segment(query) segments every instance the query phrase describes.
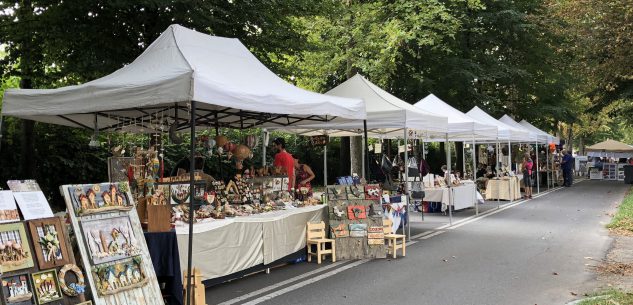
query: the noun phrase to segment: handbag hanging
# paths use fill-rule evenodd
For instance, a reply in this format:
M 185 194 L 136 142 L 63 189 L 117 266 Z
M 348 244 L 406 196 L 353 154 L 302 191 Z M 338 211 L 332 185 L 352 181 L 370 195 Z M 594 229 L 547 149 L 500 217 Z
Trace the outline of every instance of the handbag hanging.
M 408 177 L 419 177 L 420 175 L 419 169 L 417 161 L 415 157 L 410 157 L 407 164 L 408 170 Z
M 412 184 L 411 187 L 410 195 L 411 199 L 418 200 L 422 200 L 425 196 L 425 190 L 424 192 L 422 181 L 417 181 L 417 179 L 410 183 Z

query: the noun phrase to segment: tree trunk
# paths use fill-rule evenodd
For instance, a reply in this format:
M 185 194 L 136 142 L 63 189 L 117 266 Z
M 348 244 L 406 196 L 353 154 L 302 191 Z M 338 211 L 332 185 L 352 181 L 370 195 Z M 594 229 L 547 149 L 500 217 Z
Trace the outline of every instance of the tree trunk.
M 350 146 L 351 162 L 350 160 L 351 166 L 351 173 L 353 174 L 355 173 L 362 177 L 362 150 L 364 146 L 363 143 L 362 137 L 358 136 L 350 137 Z
M 570 123 L 568 126 L 568 150 L 573 152 L 573 141 L 572 143 L 573 135 L 573 123 Z
M 36 154 L 34 142 L 34 130 L 35 122 L 30 120 L 23 120 L 21 134 L 21 155 L 20 176 L 25 179 L 35 179 L 36 170 Z M 21 48 L 29 51 L 23 51 L 20 64 L 21 74 L 20 88 L 25 89 L 32 89 L 33 85 L 32 81 L 34 68 L 33 55 L 30 50 L 33 42 L 31 37 L 27 37 L 21 43 Z M 31 2 L 30 0 L 24 0 L 16 13 L 20 20 L 31 20 L 33 13 Z
M 340 151 L 340 155 L 339 174 L 342 176 L 346 176 L 351 175 L 350 168 L 351 170 L 350 157 L 350 137 L 342 137 L 341 140 Z

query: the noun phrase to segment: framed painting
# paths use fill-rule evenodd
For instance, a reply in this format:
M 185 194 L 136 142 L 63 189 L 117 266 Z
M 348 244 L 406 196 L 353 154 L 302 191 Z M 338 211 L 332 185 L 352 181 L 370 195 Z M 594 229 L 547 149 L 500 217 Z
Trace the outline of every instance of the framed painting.
M 349 220 L 353 220 L 366 219 L 367 217 L 366 210 L 366 206 L 360 205 L 349 205 L 348 207 L 347 205 L 348 218 Z
M 379 200 L 382 194 L 382 192 L 379 185 L 375 184 L 370 184 L 372 185 L 366 185 L 365 188 L 365 199 L 372 200 Z
M 170 202 L 172 205 L 185 204 L 189 204 L 190 200 L 190 183 L 180 183 L 178 184 L 171 184 L 169 188 L 170 190 Z M 201 201 L 205 201 L 205 183 L 196 183 L 194 187 L 195 191 L 194 196 L 194 203 L 200 203 Z
M 367 235 L 367 224 L 349 224 L 349 236 L 352 237 L 366 237 Z
M 133 164 L 135 160 L 135 157 L 108 157 L 108 177 L 110 182 L 116 182 L 129 181 L 128 175 L 129 169 Z
M 62 266 L 71 262 L 69 255 L 61 221 L 58 217 L 38 220 L 32 220 L 28 222 L 30 232 L 34 247 L 34 252 L 38 262 L 38 265 L 41 270 Z
M 33 267 L 34 265 L 32 254 L 29 245 L 24 225 L 21 223 L 12 223 L 10 224 L 0 224 L 0 263 L 3 272 L 8 272 Z
M 142 269 L 142 256 L 137 256 L 129 259 L 103 264 L 97 265 L 92 267 L 93 278 L 95 282 L 97 292 L 102 296 L 115 294 L 119 292 L 144 286 L 149 281 Z
M 106 218 L 81 222 L 82 233 L 91 259 L 93 264 L 101 264 L 116 260 L 132 257 L 141 253 L 141 248 L 133 230 L 128 216 L 120 216 L 122 217 Z
M 347 190 L 348 199 L 365 199 L 365 194 L 363 186 L 357 185 L 350 185 Z
M 32 276 L 33 287 L 37 300 L 37 304 L 43 304 L 51 302 L 57 300 L 62 299 L 62 295 L 57 277 L 56 271 L 55 269 L 51 269 L 31 274 Z
M 116 183 L 106 183 L 94 184 L 74 185 L 68 188 L 69 196 L 71 200 L 76 216 L 95 214 L 116 211 L 130 211 L 134 206 L 132 200 L 128 197 L 129 185 L 127 182 L 120 182 Z
M 30 305 L 34 304 L 33 293 L 30 276 L 26 274 L 22 274 L 4 277 L 2 279 L 2 287 L 4 299 L 6 304 L 19 305 Z

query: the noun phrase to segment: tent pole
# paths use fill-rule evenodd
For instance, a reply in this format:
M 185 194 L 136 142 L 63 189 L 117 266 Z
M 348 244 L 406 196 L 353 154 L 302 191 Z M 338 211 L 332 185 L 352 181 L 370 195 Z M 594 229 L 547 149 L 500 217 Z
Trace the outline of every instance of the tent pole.
M 266 129 L 262 129 L 262 168 L 266 167 L 266 163 L 267 145 L 266 146 L 267 131 Z
M 192 283 L 191 279 L 192 273 L 192 264 L 193 236 L 194 205 L 195 183 L 195 142 L 196 108 L 196 102 L 192 100 L 190 103 L 191 104 L 190 131 L 190 192 L 189 215 L 188 256 L 187 283 L 186 282 L 187 300 L 187 305 L 191 305 L 191 301 Z
M 498 210 L 500 207 L 500 191 L 501 181 L 500 166 L 499 161 L 503 158 L 499 155 L 501 155 L 500 142 L 498 141 L 497 140 L 496 149 L 497 147 L 495 159 L 496 165 L 496 173 L 498 180 L 497 192 L 497 196 Z
M 477 182 L 476 171 L 477 173 L 476 160 L 475 135 L 473 132 L 472 147 L 472 153 L 473 173 L 473 182 L 475 183 L 474 194 L 473 193 L 474 198 L 473 203 L 474 201 L 476 214 L 477 216 L 479 213 L 478 205 L 477 192 Z
M 405 210 L 406 214 L 406 221 L 407 233 L 402 232 L 407 235 L 407 240 L 411 241 L 410 240 L 410 233 L 409 210 L 409 206 L 410 196 L 408 182 L 408 129 L 406 126 L 404 129 L 404 148 L 405 146 L 404 155 L 404 159 L 405 171 L 404 175 L 406 206 Z M 403 231 L 405 229 L 403 225 Z
M 422 153 L 420 163 L 423 159 L 426 163 L 426 159 L 425 142 L 425 138 L 423 134 L 422 145 Z M 424 200 L 422 200 L 422 204 L 420 212 L 421 212 L 421 220 L 424 221 Z M 422 184 L 423 189 L 424 187 L 424 176 L 422 176 L 421 178 Z M 420 164 L 421 163 L 417 164 L 420 165 Z M 428 176 L 428 173 L 427 174 Z
M 3 116 L 0 112 L 0 152 L 2 149 L 2 142 L 3 136 L 2 132 L 3 122 Z
M 445 177 L 447 181 L 448 192 L 449 196 L 448 200 L 449 220 L 449 225 L 453 226 L 452 225 L 452 207 L 453 201 L 452 203 L 453 198 L 452 193 L 451 169 L 451 158 L 450 145 L 448 136 L 447 132 L 445 137 L 446 143 L 446 152 L 447 172 L 447 176 Z
M 508 169 L 510 173 L 512 170 L 512 153 L 511 142 L 512 141 L 508 140 Z M 509 183 L 508 186 L 509 186 L 509 190 L 510 202 L 511 204 L 513 202 L 514 198 L 512 183 Z
M 536 173 L 537 173 L 536 177 L 537 187 L 537 194 L 540 194 L 540 180 L 539 155 L 538 144 L 538 140 L 535 144 L 536 150 Z
M 550 184 L 551 178 L 550 180 L 549 163 L 549 146 L 550 145 L 546 146 L 546 172 L 547 182 L 547 186 L 548 192 L 550 188 Z
M 327 163 L 327 142 L 324 147 L 323 153 L 324 169 L 323 168 L 324 176 L 324 187 L 328 186 L 327 185 L 328 178 Z
M 364 129 L 364 143 L 365 161 L 365 166 L 363 167 L 364 171 L 364 176 L 366 179 L 367 183 L 370 183 L 371 179 L 370 159 L 369 152 L 368 140 L 367 121 L 365 120 L 363 121 Z
M 462 163 L 463 167 L 462 174 L 462 178 L 465 179 L 466 175 L 466 158 L 465 151 L 466 153 L 465 146 L 465 141 L 462 141 Z

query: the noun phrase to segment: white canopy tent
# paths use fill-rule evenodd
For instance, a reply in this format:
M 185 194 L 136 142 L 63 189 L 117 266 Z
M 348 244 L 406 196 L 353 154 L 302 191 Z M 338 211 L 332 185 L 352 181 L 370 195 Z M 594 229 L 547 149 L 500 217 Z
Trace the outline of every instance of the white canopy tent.
M 451 106 L 433 94 L 429 95 L 417 102 L 414 106 L 425 111 L 439 115 L 444 115 L 448 117 L 448 132 L 447 141 L 468 142 L 472 142 L 473 182 L 476 178 L 474 173 L 477 171 L 475 156 L 475 142 L 481 140 L 487 140 L 489 141 L 496 140 L 498 136 L 498 127 L 482 123 L 476 119 L 469 116 Z M 465 174 L 466 171 L 465 158 L 464 156 L 463 173 Z M 475 203 L 476 214 L 478 214 L 478 207 Z M 473 195 L 476 200 L 476 193 Z M 451 154 L 448 150 L 447 154 Z
M 498 130 L 498 140 L 505 142 L 515 142 L 530 141 L 530 137 L 526 131 L 517 129 L 506 124 L 494 118 L 485 112 L 481 109 L 475 105 L 469 112 L 465 113 L 472 118 L 476 119 L 481 122 L 485 124 L 497 126 Z
M 411 133 L 423 134 L 438 138 L 445 137 L 448 131 L 448 118 L 442 115 L 436 115 L 417 108 L 382 89 L 359 74 L 357 74 L 326 93 L 333 96 L 364 99 L 366 105 L 367 117 L 366 121 L 360 120 L 354 121 L 334 119 L 328 122 L 318 122 L 306 124 L 299 124 L 290 128 L 284 127 L 275 128 L 302 135 L 319 135 L 326 134 L 333 137 L 348 136 L 359 136 L 366 125 L 365 146 L 367 148 L 367 138 L 403 138 L 405 143 L 407 143 Z M 364 154 L 363 161 L 363 171 L 365 171 L 367 152 L 363 150 Z M 405 160 L 408 160 L 408 150 L 405 148 Z M 405 176 L 408 176 L 408 167 L 405 167 Z M 404 192 L 409 192 L 408 187 Z
M 448 118 L 443 115 L 436 115 L 420 109 L 396 97 L 372 83 L 359 74 L 357 74 L 326 93 L 328 95 L 342 97 L 364 99 L 367 113 L 366 123 L 368 136 L 376 138 L 402 138 L 405 129 L 428 133 L 437 137 L 442 137 L 448 132 Z M 327 134 L 334 137 L 345 136 L 356 136 L 363 132 L 363 120 L 350 121 L 336 118 L 327 122 L 319 122 L 300 124 L 288 128 L 280 126 L 274 129 L 281 129 L 303 135 L 318 135 Z
M 532 143 L 536 142 L 541 143 L 547 143 L 547 138 L 537 133 L 532 130 L 526 128 L 522 125 L 517 122 L 509 116 L 505 114 L 498 120 L 501 122 L 516 129 L 523 131 L 528 134 L 529 141 L 525 141 L 528 143 Z
M 553 143 L 558 145 L 561 141 L 556 137 L 549 134 L 534 126 L 530 123 L 525 120 L 523 120 L 519 123 L 527 129 L 531 130 L 536 133 L 540 135 L 541 137 L 545 137 L 547 139 L 547 143 Z
M 281 79 L 266 67 L 237 39 L 210 36 L 173 24 L 163 33 L 133 62 L 105 77 L 83 84 L 55 89 L 9 90 L 5 92 L 2 114 L 42 122 L 92 129 L 96 126 L 100 130 L 120 129 L 124 125 L 137 125 L 149 129 L 149 122 L 158 118 L 170 117 L 184 127 L 189 125 L 177 115 L 178 110 L 185 114 L 189 110 L 186 104 L 192 100 L 198 102 L 198 124 L 224 127 L 247 128 L 254 126 L 287 126 L 302 121 L 325 121 L 338 117 L 339 121 L 347 119 L 362 119 L 366 118 L 364 103 L 359 99 L 352 99 L 314 93 L 294 86 Z
M 173 24 L 133 62 L 109 75 L 85 84 L 54 89 L 6 90 L 4 97 L 2 114 L 42 122 L 100 130 L 120 130 L 127 126 L 149 130 L 167 121 L 178 129 L 190 128 L 190 159 L 194 159 L 196 125 L 236 128 L 248 128 L 256 126 L 285 126 L 307 121 L 324 122 L 336 118 L 340 121 L 347 119 L 362 120 L 366 118 L 365 106 L 362 100 L 314 93 L 296 87 L 284 81 L 258 61 L 239 40 L 210 36 Z M 187 294 L 191 294 L 191 286 L 193 221 L 189 223 Z M 190 162 L 190 189 L 194 188 L 194 162 Z M 193 219 L 194 207 L 190 206 L 189 219 Z M 178 115 L 179 111 L 188 114 L 183 118 Z M 192 191 L 190 203 L 194 203 Z
M 476 140 L 496 140 L 498 135 L 498 127 L 494 125 L 485 124 L 476 119 L 469 116 L 451 106 L 433 94 L 431 94 L 414 104 L 415 107 L 430 113 L 437 115 L 447 116 L 448 120 L 448 134 L 450 140 L 459 141 L 471 141 L 474 135 Z

